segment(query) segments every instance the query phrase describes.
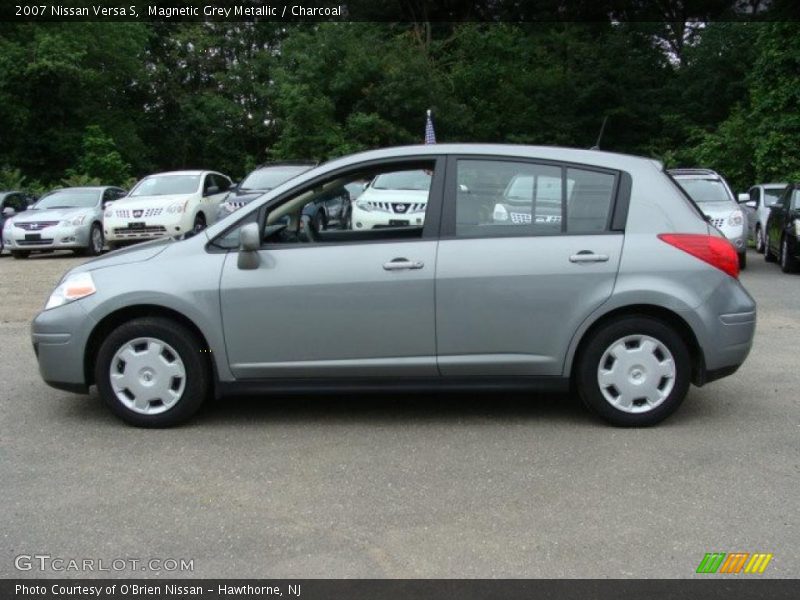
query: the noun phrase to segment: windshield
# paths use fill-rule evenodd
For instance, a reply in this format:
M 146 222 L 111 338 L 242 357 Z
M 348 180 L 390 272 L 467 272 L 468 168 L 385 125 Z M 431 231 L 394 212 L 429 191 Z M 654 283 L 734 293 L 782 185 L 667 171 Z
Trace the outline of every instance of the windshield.
M 180 194 L 191 194 L 198 191 L 201 177 L 198 173 L 198 175 L 159 175 L 147 177 L 138 183 L 129 195 L 130 197 L 153 196 Z
M 36 203 L 33 208 L 38 209 L 71 208 L 88 208 L 96 206 L 101 196 L 101 191 L 96 189 L 65 189 L 49 193 Z
M 732 201 L 725 186 L 720 180 L 712 179 L 676 179 L 676 181 L 687 194 L 697 203 L 727 202 Z
M 764 204 L 768 207 L 772 206 L 779 201 L 783 194 L 785 188 L 774 188 L 770 189 L 764 189 Z
M 375 189 L 408 190 L 418 190 L 425 191 L 429 190 L 431 182 L 431 173 L 424 170 L 415 170 L 411 171 L 402 171 L 382 174 L 377 176 L 374 180 L 371 187 Z
M 299 165 L 295 166 L 278 166 L 259 169 L 249 174 L 240 184 L 239 189 L 244 190 L 259 190 L 268 191 L 290 179 L 312 168 L 310 165 Z

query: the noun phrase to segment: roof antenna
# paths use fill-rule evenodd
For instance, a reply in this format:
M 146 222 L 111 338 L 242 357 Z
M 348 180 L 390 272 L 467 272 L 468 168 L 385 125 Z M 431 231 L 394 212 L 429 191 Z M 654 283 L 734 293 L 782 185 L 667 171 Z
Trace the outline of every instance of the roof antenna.
M 608 117 L 608 115 L 606 115 L 603 120 L 599 134 L 596 142 L 594 146 L 589 149 L 593 150 L 600 150 L 600 144 L 605 128 Z

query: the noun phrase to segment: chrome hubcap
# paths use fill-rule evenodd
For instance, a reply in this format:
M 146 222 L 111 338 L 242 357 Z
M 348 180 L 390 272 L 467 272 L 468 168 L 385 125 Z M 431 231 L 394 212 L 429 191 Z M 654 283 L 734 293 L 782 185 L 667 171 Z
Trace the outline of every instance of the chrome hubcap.
M 619 410 L 629 413 L 642 413 L 650 411 L 661 404 L 669 395 L 674 387 L 676 374 L 674 358 L 666 346 L 655 338 L 645 335 L 631 335 L 620 339 L 611 344 L 603 354 L 598 367 L 597 376 L 599 388 L 607 402 Z
M 112 360 L 109 374 L 113 391 L 120 402 L 127 408 L 137 413 L 150 415 L 162 413 L 173 407 L 182 396 L 186 383 L 186 373 L 184 365 L 178 353 L 168 344 L 155 338 L 145 337 L 131 340 L 122 346 L 115 354 Z

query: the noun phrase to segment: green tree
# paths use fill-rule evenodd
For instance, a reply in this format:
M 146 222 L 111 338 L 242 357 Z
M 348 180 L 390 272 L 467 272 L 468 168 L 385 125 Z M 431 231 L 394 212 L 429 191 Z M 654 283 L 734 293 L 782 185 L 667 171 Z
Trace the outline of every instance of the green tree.
M 85 176 L 107 185 L 122 185 L 130 179 L 130 165 L 125 162 L 117 149 L 113 139 L 104 133 L 98 125 L 91 125 L 86 128 L 83 140 L 83 152 L 75 168 L 67 171 L 67 177 Z

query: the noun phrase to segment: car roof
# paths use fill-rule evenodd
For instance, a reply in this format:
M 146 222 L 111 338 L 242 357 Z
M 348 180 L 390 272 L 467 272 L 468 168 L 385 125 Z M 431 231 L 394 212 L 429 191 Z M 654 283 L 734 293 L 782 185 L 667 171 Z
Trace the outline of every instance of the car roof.
M 790 184 L 786 183 L 764 183 L 762 184 L 758 184 L 753 187 L 772 188 L 785 188 Z
M 710 169 L 698 168 L 675 168 L 673 169 L 668 169 L 668 173 L 674 177 L 685 177 L 689 178 L 693 177 L 714 178 L 721 178 L 721 176 L 716 172 Z
M 663 169 L 663 165 L 658 159 L 606 151 L 554 146 L 541 146 L 514 144 L 465 143 L 443 144 L 436 143 L 400 146 L 362 152 L 331 160 L 321 165 L 316 172 L 320 174 L 325 171 L 345 167 L 351 164 L 365 161 L 409 157 L 436 157 L 449 154 L 499 156 L 550 160 L 603 167 L 616 170 L 641 168 L 646 165 L 652 168 Z
M 320 164 L 316 161 L 306 160 L 288 160 L 286 161 L 275 161 L 262 164 L 257 166 L 254 170 L 267 169 L 265 168 L 278 167 L 292 166 L 303 167 L 307 167 L 311 168 Z
M 95 191 L 104 190 L 110 188 L 115 188 L 119 186 L 65 186 L 63 187 L 54 188 L 46 193 L 49 193 L 58 191 L 73 190 L 97 190 Z
M 221 174 L 215 171 L 199 170 L 176 170 L 174 171 L 161 172 L 153 173 L 149 174 L 143 177 L 159 176 L 164 175 L 201 175 L 209 173 Z

